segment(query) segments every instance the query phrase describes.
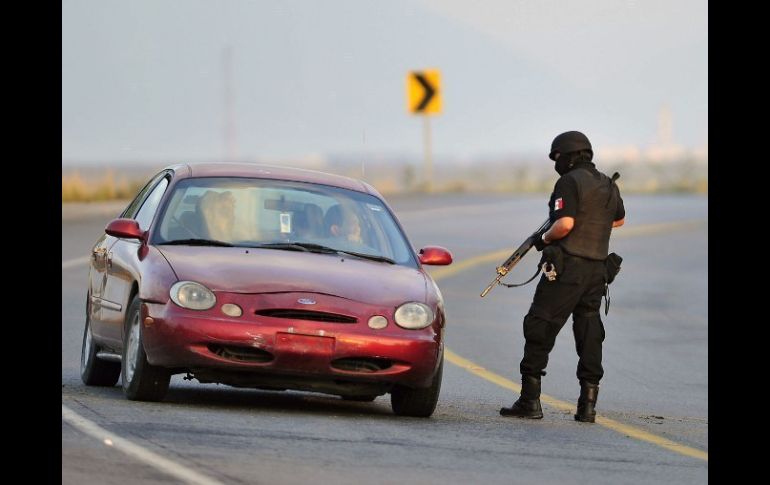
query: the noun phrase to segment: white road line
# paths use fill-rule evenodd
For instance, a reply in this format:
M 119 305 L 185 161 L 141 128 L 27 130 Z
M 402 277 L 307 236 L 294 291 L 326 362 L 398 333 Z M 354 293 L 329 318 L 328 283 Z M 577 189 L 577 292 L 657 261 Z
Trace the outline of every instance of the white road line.
M 88 256 L 83 256 L 85 257 L 76 258 L 65 261 L 62 262 L 62 269 L 66 269 L 87 263 L 90 259 Z
M 95 438 L 106 445 L 114 448 L 165 473 L 190 484 L 213 485 L 223 485 L 222 482 L 196 472 L 127 440 L 107 431 L 91 421 L 81 416 L 62 404 L 62 419 L 75 428 L 82 432 Z

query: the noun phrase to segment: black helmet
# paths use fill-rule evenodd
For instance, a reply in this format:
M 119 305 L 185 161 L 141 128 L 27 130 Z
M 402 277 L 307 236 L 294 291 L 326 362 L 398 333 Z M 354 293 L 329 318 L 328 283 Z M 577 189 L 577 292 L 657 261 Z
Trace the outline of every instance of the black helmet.
M 555 156 L 556 152 L 562 153 L 562 154 L 587 150 L 593 155 L 592 148 L 589 140 L 583 133 L 576 131 L 569 131 L 559 135 L 553 140 L 550 153 L 548 157 L 556 162 Z

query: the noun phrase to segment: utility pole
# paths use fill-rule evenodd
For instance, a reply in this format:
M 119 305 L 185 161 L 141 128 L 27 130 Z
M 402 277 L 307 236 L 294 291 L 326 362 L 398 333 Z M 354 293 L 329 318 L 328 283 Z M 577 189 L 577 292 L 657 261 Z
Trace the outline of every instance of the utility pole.
M 224 104 L 224 131 L 225 159 L 228 161 L 233 161 L 237 159 L 236 133 L 235 126 L 234 103 L 234 94 L 232 86 L 232 47 L 228 44 L 223 50 L 221 63 L 224 92 L 223 100 Z
M 664 104 L 659 111 L 658 122 L 658 142 L 661 146 L 668 147 L 674 145 L 673 134 L 673 116 L 670 107 L 666 104 Z
M 430 194 L 433 190 L 433 178 L 432 155 L 430 116 L 423 116 L 424 123 L 423 130 L 424 152 L 424 168 L 425 190 Z

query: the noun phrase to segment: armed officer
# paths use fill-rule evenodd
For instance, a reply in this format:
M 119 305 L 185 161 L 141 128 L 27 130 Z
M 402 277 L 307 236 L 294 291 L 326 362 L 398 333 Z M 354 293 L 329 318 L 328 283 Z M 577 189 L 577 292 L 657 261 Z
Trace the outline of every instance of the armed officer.
M 602 360 L 602 346 L 605 334 L 599 311 L 607 280 L 605 261 L 608 255 L 609 241 L 612 228 L 622 226 L 624 222 L 625 210 L 618 188 L 613 179 L 598 171 L 592 162 L 593 152 L 588 138 L 582 132 L 570 131 L 559 135 L 553 140 L 549 156 L 555 163 L 555 169 L 560 175 L 549 201 L 550 228 L 535 237 L 535 246 L 539 252 L 549 245 L 553 246 L 546 251 L 552 259 L 558 260 L 556 280 L 550 281 L 544 274 L 540 279 L 530 308 L 523 322 L 525 342 L 524 355 L 520 363 L 522 386 L 520 398 L 510 407 L 500 409 L 500 415 L 524 418 L 541 419 L 543 415 L 540 402 L 541 380 L 557 336 L 571 313 L 573 317 L 573 329 L 578 357 L 577 376 L 581 387 L 575 420 L 594 423 L 599 384 L 603 375 Z

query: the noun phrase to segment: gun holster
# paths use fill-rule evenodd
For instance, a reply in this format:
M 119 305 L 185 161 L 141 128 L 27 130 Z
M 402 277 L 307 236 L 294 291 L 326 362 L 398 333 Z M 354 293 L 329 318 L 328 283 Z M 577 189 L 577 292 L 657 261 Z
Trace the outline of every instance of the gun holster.
M 551 244 L 546 246 L 543 250 L 541 259 L 539 264 L 550 281 L 552 281 L 558 277 L 562 273 L 564 266 L 563 257 L 563 253 L 560 246 Z M 549 276 L 550 274 L 554 276 Z
M 612 283 L 619 272 L 621 268 L 621 265 L 623 258 L 618 255 L 619 254 L 613 252 L 609 254 L 605 260 L 606 277 L 606 281 L 608 285 Z

